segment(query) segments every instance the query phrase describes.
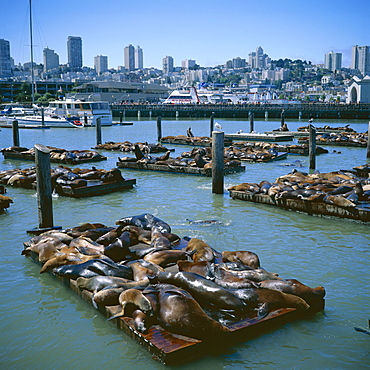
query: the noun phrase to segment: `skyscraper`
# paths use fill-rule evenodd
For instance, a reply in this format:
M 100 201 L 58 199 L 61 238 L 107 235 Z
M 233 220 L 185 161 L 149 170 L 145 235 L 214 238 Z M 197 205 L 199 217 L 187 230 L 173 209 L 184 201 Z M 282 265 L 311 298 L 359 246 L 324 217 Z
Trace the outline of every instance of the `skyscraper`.
M 9 41 L 4 39 L 0 39 L 0 76 L 3 77 L 11 76 L 12 75 L 11 66 L 10 47 L 10 43 Z
M 195 60 L 187 59 L 183 61 L 182 62 L 182 68 L 184 69 L 188 69 L 195 66 L 196 62 Z
M 99 55 L 94 57 L 94 67 L 97 74 L 99 74 L 108 70 L 108 57 L 106 56 Z
M 342 53 L 335 53 L 332 51 L 326 54 L 325 55 L 325 62 L 324 64 L 326 69 L 328 69 L 334 72 L 334 71 L 339 70 L 342 68 Z
M 83 64 L 82 59 L 82 41 L 81 37 L 69 36 L 68 39 L 67 43 L 68 61 L 68 65 L 70 68 L 77 69 L 81 68 Z
M 166 56 L 162 61 L 162 65 L 163 73 L 165 74 L 169 73 L 173 71 L 174 65 L 173 57 L 171 56 Z
M 252 68 L 253 69 L 266 68 L 268 64 L 269 64 L 271 60 L 266 53 L 265 55 L 261 46 L 259 46 L 256 50 L 256 52 L 253 52 L 249 53 L 249 64 Z
M 354 69 L 358 69 L 361 73 L 363 76 L 368 75 L 370 76 L 370 46 L 360 46 L 356 45 L 352 47 L 352 59 L 351 68 Z
M 135 69 L 143 70 L 143 50 L 139 47 L 141 46 L 137 46 L 137 48 L 135 50 Z
M 129 71 L 133 71 L 135 68 L 135 51 L 134 47 L 130 44 L 124 48 L 124 61 L 125 69 Z
M 44 48 L 43 52 L 44 72 L 48 71 L 59 67 L 59 55 L 55 53 L 55 51 L 51 49 L 47 48 Z

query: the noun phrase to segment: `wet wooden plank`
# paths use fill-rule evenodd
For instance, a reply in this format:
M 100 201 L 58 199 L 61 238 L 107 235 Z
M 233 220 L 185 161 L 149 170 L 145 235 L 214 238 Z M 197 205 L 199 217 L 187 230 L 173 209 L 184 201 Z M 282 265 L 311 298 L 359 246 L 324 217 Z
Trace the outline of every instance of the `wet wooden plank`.
M 365 223 L 370 222 L 370 208 L 358 206 L 354 208 L 342 207 L 336 205 L 313 201 L 311 202 L 298 199 L 287 199 L 281 198 L 275 201 L 268 195 L 262 194 L 254 194 L 243 191 L 230 190 L 229 194 L 231 198 L 246 201 L 270 205 L 285 209 L 317 216 L 334 217 L 345 219 L 350 219 L 360 221 Z
M 267 134 L 255 133 L 257 134 L 249 133 L 242 133 L 238 134 L 225 134 L 225 138 L 236 140 L 260 141 L 272 142 L 285 141 L 292 141 L 294 137 L 292 136 L 294 135 L 282 134 Z

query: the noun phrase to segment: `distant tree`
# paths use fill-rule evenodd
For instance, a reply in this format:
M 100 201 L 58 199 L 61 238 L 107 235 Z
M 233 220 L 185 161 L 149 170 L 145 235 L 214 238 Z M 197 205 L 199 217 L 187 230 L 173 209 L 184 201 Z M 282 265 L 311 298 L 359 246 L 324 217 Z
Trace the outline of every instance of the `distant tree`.
M 15 96 L 15 98 L 14 100 L 18 102 L 31 102 L 32 100 L 31 88 L 31 84 L 29 83 L 23 82 L 25 83 L 22 83 L 19 89 L 19 94 Z

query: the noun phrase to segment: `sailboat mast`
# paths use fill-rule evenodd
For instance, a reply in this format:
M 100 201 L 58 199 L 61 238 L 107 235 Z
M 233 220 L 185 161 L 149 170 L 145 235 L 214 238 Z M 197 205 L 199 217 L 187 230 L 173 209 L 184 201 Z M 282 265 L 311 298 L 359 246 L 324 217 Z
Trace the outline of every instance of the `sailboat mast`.
M 32 9 L 31 0 L 29 0 L 30 12 L 30 39 L 31 57 L 31 88 L 32 100 L 32 104 L 34 104 L 34 74 L 33 55 L 33 46 L 32 21 Z

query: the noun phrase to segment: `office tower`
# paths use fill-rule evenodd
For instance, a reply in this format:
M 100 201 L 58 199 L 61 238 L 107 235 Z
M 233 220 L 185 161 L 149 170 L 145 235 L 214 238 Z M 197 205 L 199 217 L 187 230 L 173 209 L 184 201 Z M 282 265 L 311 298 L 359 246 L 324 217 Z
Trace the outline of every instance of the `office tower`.
M 3 77 L 11 76 L 12 75 L 11 66 L 10 47 L 10 43 L 8 40 L 0 39 L 0 76 Z
M 259 46 L 256 50 L 256 52 L 253 52 L 249 53 L 249 64 L 252 68 L 253 69 L 259 69 L 266 68 L 268 64 L 269 64 L 271 60 L 268 56 L 268 55 L 263 53 L 263 49 Z
M 335 53 L 332 51 L 326 54 L 325 55 L 325 60 L 324 64 L 325 68 L 330 70 L 334 72 L 337 70 L 340 70 L 342 67 L 342 53 Z
M 95 70 L 98 75 L 108 70 L 108 57 L 106 56 L 99 55 L 94 57 L 94 66 Z
M 68 65 L 70 68 L 77 69 L 81 68 L 83 64 L 82 59 L 82 41 L 81 37 L 69 36 L 68 39 L 67 43 L 68 61 Z
M 143 70 L 143 50 L 139 47 L 141 46 L 137 46 L 137 48 L 135 50 L 135 69 Z
M 135 68 L 135 51 L 134 47 L 130 44 L 124 48 L 124 61 L 125 69 L 129 71 L 133 71 Z
M 195 60 L 187 59 L 183 61 L 182 62 L 182 68 L 184 69 L 188 69 L 195 66 L 196 62 Z
M 44 48 L 43 52 L 44 72 L 54 69 L 59 67 L 59 55 L 55 53 L 55 51 L 51 49 L 47 48 Z
M 370 46 L 360 46 L 356 45 L 352 47 L 352 59 L 351 68 L 359 70 L 363 76 L 368 75 L 370 76 Z
M 239 57 L 235 58 L 233 58 L 232 61 L 232 68 L 245 68 L 246 64 L 246 60 Z
M 173 71 L 174 65 L 173 57 L 171 56 L 165 56 L 167 57 L 163 58 L 162 63 L 163 73 L 165 74 L 169 73 Z

